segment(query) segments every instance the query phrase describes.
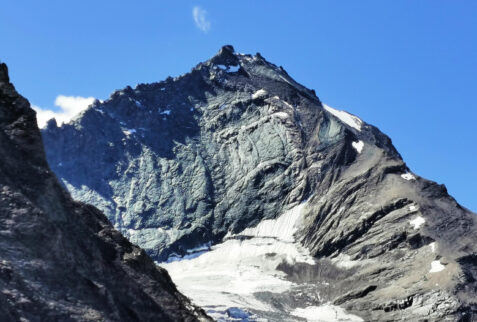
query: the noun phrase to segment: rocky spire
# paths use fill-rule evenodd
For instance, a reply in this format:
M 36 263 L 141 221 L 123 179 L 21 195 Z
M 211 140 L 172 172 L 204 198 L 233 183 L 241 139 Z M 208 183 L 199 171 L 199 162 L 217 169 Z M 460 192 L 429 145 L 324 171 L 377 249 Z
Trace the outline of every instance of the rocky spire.
M 214 64 L 232 65 L 236 65 L 240 62 L 235 54 L 235 52 L 234 47 L 230 45 L 224 45 L 219 51 L 211 60 Z
M 3 83 L 7 83 L 9 82 L 8 69 L 7 65 L 4 63 L 0 63 L 0 82 Z

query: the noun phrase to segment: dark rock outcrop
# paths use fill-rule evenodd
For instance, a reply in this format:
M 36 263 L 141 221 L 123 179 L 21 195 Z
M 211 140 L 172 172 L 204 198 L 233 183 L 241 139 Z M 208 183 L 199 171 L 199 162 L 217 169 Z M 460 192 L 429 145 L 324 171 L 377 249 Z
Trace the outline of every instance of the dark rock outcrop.
M 179 293 L 165 270 L 157 267 L 142 249 L 132 244 L 113 228 L 104 215 L 95 207 L 74 201 L 59 183 L 47 165 L 40 132 L 36 124 L 36 117 L 27 100 L 18 94 L 9 80 L 6 64 L 0 64 L 0 267 L 0 321 L 191 321 L 208 320 L 203 311 L 193 306 L 187 298 Z
M 294 238 L 314 256 L 316 264 L 277 265 L 293 282 L 296 287 L 280 295 L 264 292 L 255 295 L 269 304 L 281 319 L 302 304 L 315 305 L 334 302 L 366 320 L 382 321 L 432 319 L 468 320 L 477 311 L 475 255 L 477 251 L 476 216 L 456 203 L 443 186 L 412 174 L 386 135 L 353 115 L 327 107 L 316 97 L 315 92 L 295 82 L 283 69 L 268 62 L 261 56 L 237 54 L 227 45 L 213 58 L 198 65 L 187 75 L 157 83 L 143 84 L 116 92 L 105 102 L 97 102 L 70 123 L 60 126 L 52 123 L 42 132 L 50 166 L 76 199 L 91 203 L 103 210 L 118 229 L 159 261 L 189 255 L 188 250 L 204 243 L 223 245 L 231 236 L 281 214 L 306 200 L 302 219 Z

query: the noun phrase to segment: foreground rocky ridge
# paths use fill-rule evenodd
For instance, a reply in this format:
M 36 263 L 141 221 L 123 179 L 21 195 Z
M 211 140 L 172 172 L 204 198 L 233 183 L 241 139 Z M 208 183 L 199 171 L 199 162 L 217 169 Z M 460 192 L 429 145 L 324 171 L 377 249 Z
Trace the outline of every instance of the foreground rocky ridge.
M 194 307 L 186 297 L 179 293 L 165 270 L 157 267 L 142 249 L 132 244 L 113 228 L 104 215 L 93 206 L 73 201 L 57 180 L 47 165 L 40 133 L 36 124 L 35 114 L 27 100 L 20 96 L 9 81 L 6 64 L 0 64 L 0 276 L 0 321 L 7 321 L 170 321 L 191 321 L 208 320 L 203 311 Z
M 326 302 L 336 318 L 342 307 L 355 316 L 342 315 L 344 319 L 360 319 L 381 321 L 430 319 L 471 320 L 476 311 L 477 248 L 476 216 L 456 203 L 444 187 L 412 174 L 388 138 L 376 128 L 345 112 L 332 109 L 321 103 L 314 92 L 295 82 L 283 69 L 268 62 L 259 54 L 254 56 L 235 53 L 232 47 L 226 46 L 210 60 L 200 64 L 186 75 L 154 84 L 143 84 L 116 92 L 105 102 L 97 102 L 71 122 L 60 127 L 52 120 L 42 132 L 50 165 L 75 198 L 98 206 L 129 239 L 139 244 L 158 261 L 183 261 L 165 265 L 184 290 L 198 279 L 191 274 L 198 269 L 208 272 L 219 256 L 226 256 L 232 249 L 240 256 L 255 255 L 247 259 L 261 267 L 256 274 L 271 273 L 274 290 L 251 288 L 255 302 L 247 302 L 244 290 L 225 289 L 216 293 L 236 292 L 238 296 L 221 300 L 231 302 L 220 309 L 235 305 L 248 311 L 252 316 L 265 317 L 271 320 L 307 318 L 307 313 L 324 314 L 322 308 Z M 188 290 L 201 305 L 212 307 L 213 303 L 201 297 L 197 290 Z M 268 220 L 286 217 L 292 209 L 295 214 L 283 222 Z M 285 226 L 293 226 L 293 242 Z M 277 247 L 262 253 L 264 244 Z M 251 266 L 243 269 L 244 274 L 250 272 Z

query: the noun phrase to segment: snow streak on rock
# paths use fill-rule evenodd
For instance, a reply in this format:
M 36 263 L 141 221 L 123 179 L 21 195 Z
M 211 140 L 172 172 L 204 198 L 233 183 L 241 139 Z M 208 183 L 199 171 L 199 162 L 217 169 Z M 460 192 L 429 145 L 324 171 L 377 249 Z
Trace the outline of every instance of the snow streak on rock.
M 346 112 L 345 111 L 337 110 L 325 104 L 323 104 L 323 106 L 328 112 L 332 114 L 351 127 L 357 129 L 355 130 L 361 131 L 362 124 L 362 120 L 357 117 Z

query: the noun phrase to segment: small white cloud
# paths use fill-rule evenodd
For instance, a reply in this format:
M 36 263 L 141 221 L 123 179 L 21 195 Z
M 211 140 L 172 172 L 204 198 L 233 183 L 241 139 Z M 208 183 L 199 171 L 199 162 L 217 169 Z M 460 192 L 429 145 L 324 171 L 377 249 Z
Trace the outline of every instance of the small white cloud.
M 192 11 L 193 18 L 196 25 L 200 30 L 204 32 L 208 32 L 210 30 L 211 24 L 209 20 L 207 18 L 207 11 L 198 6 L 195 6 Z
M 55 106 L 59 107 L 59 109 L 55 111 L 48 109 L 43 109 L 40 107 L 33 105 L 32 104 L 32 108 L 37 112 L 37 122 L 39 127 L 41 128 L 45 126 L 47 121 L 51 119 L 51 118 L 55 118 L 58 124 L 67 123 L 75 116 L 85 109 L 94 102 L 95 98 L 91 97 L 70 96 L 58 95 L 55 100 Z

